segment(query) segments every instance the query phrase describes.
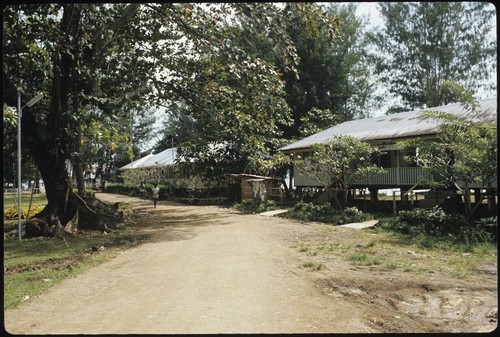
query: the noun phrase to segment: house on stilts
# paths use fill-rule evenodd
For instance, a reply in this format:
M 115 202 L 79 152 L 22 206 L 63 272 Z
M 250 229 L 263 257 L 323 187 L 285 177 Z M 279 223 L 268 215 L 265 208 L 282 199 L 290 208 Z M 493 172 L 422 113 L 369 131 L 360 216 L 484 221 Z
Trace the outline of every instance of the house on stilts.
M 402 142 L 413 138 L 428 139 L 436 138 L 440 121 L 435 119 L 421 119 L 421 112 L 425 110 L 440 111 L 458 116 L 467 117 L 470 113 L 460 104 L 450 104 L 448 105 L 382 116 L 349 121 L 339 124 L 280 148 L 282 152 L 289 154 L 293 158 L 300 158 L 305 160 L 312 152 L 312 144 L 325 143 L 334 136 L 348 135 L 377 147 L 382 153 L 377 159 L 377 164 L 385 169 L 383 173 L 369 177 L 364 181 L 356 183 L 352 188 L 361 191 L 369 191 L 368 197 L 371 202 L 378 202 L 379 190 L 396 191 L 405 196 L 414 196 L 413 191 L 418 189 L 426 191 L 425 199 L 428 206 L 437 205 L 457 191 L 430 189 L 435 179 L 426 168 L 407 163 L 403 158 L 406 153 L 403 149 Z M 319 182 L 305 175 L 295 166 L 293 172 L 293 188 L 297 190 L 323 187 Z M 485 114 L 488 122 L 496 123 L 497 117 L 497 97 L 489 99 L 479 100 L 481 109 Z M 486 186 L 472 185 L 476 198 L 485 191 Z M 497 195 L 497 185 L 495 181 L 493 194 Z

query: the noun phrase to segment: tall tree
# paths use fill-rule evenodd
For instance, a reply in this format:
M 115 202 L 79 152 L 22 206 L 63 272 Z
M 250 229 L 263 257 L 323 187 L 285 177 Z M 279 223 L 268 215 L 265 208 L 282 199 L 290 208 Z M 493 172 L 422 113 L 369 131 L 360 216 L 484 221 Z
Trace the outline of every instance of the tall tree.
M 223 23 L 241 15 L 264 21 L 271 15 L 272 4 L 174 4 L 170 3 L 92 4 L 57 4 L 13 5 L 5 8 L 3 14 L 4 26 L 4 83 L 11 83 L 4 91 L 5 101 L 15 102 L 17 87 L 22 86 L 31 92 L 45 92 L 45 101 L 22 112 L 23 138 L 45 182 L 48 204 L 38 217 L 51 222 L 64 224 L 79 217 L 86 226 L 105 228 L 96 212 L 74 192 L 67 169 L 69 161 L 82 166 L 82 142 L 85 128 L 97 120 L 129 115 L 130 109 L 146 109 L 149 105 L 183 100 L 189 105 L 192 116 L 200 128 L 205 127 L 205 143 L 226 141 L 248 153 L 263 152 L 263 139 L 277 130 L 273 115 L 282 115 L 286 110 L 279 97 L 280 83 L 276 71 L 260 60 L 254 60 L 230 43 L 231 27 Z M 283 50 L 293 60 L 294 49 Z
M 496 39 L 492 31 L 492 18 L 495 14 L 495 10 L 491 3 L 485 2 L 380 2 L 379 7 L 385 24 L 381 30 L 372 34 L 375 49 L 374 53 L 382 85 L 401 103 L 392 107 L 389 112 L 398 112 L 416 108 L 437 106 L 457 101 L 457 97 L 444 96 L 441 87 L 444 81 L 452 81 L 476 93 L 490 79 L 492 71 L 496 71 Z
M 284 126 L 285 138 L 304 136 L 318 128 L 323 129 L 341 122 L 365 115 L 367 104 L 367 97 L 371 90 L 368 80 L 370 67 L 366 65 L 364 54 L 364 42 L 362 32 L 363 23 L 355 17 L 356 5 L 350 4 L 345 6 L 338 4 L 332 4 L 322 9 L 324 14 L 337 18 L 339 22 L 339 28 L 332 40 L 330 30 L 319 25 L 312 25 L 309 20 L 295 3 L 287 4 L 284 12 L 287 18 L 288 31 L 297 49 L 299 60 L 297 67 L 297 76 L 292 72 L 283 71 L 286 84 L 287 101 L 293 112 L 294 123 L 290 127 Z M 321 116 L 316 115 L 321 111 Z
M 128 103 L 123 98 L 123 93 L 133 84 L 123 79 L 131 75 L 139 84 L 142 79 L 134 76 L 135 71 L 144 72 L 129 66 L 125 75 L 115 66 L 131 53 L 135 42 L 140 42 L 134 25 L 129 25 L 140 5 L 97 6 L 92 4 L 66 4 L 61 5 L 15 5 L 7 7 L 3 12 L 4 26 L 4 76 L 17 87 L 22 87 L 33 92 L 45 92 L 45 100 L 30 109 L 23 110 L 22 125 L 24 144 L 28 147 L 45 183 L 48 204 L 38 217 L 54 224 L 65 224 L 77 219 L 79 209 L 81 222 L 95 228 L 104 228 L 96 213 L 73 191 L 68 169 L 69 163 L 73 162 L 79 177 L 83 177 L 82 146 L 84 129 L 94 120 L 107 116 L 119 115 L 120 108 Z M 135 65 L 145 66 L 146 60 L 138 56 Z M 93 113 L 92 106 L 99 106 L 98 115 Z M 117 36 L 123 36 L 118 43 Z
M 169 110 L 174 116 L 169 119 L 169 124 L 182 123 L 182 127 L 175 127 L 181 156 L 195 160 L 203 165 L 205 176 L 214 178 L 241 171 L 265 172 L 268 168 L 263 158 L 278 148 L 277 141 L 282 136 L 279 125 L 287 125 L 289 121 L 289 109 L 286 102 L 283 98 L 285 94 L 280 70 L 285 69 L 292 74 L 298 73 L 292 57 L 295 47 L 288 38 L 287 23 L 284 19 L 283 11 L 273 4 L 238 4 L 235 8 L 235 20 L 222 25 L 221 32 L 225 37 L 224 43 L 217 49 L 206 49 L 199 45 L 195 45 L 200 54 L 193 82 L 189 84 L 190 94 L 199 98 L 195 101 L 186 97 L 181 107 L 177 106 L 180 102 L 172 102 Z M 322 26 L 325 30 L 330 29 L 333 37 L 336 31 L 338 22 L 332 17 L 325 14 L 316 4 L 298 4 L 307 23 Z M 281 69 L 276 66 L 276 58 L 281 60 Z M 243 68 L 235 68 L 234 62 L 241 64 Z M 192 67 L 186 69 L 192 74 Z M 170 130 L 167 136 L 172 137 Z

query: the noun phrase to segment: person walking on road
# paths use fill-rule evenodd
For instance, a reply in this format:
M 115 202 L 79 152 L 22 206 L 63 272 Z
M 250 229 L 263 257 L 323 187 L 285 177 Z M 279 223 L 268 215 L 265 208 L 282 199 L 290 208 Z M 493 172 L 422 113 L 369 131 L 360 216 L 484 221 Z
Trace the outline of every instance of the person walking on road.
M 158 188 L 157 183 L 155 183 L 153 188 L 152 189 L 152 196 L 154 204 L 154 208 L 156 208 L 157 203 L 159 195 L 159 190 L 160 192 L 159 186 Z
M 145 200 L 146 198 L 146 188 L 143 181 L 141 181 L 141 183 L 139 187 L 140 195 L 141 200 Z

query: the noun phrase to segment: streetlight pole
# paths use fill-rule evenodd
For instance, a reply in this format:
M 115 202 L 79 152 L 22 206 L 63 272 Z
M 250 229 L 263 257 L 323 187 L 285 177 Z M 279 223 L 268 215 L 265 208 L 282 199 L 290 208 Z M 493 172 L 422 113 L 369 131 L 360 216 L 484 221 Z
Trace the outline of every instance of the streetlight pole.
M 17 132 L 18 142 L 17 152 L 18 158 L 18 186 L 17 190 L 18 194 L 18 237 L 20 242 L 22 237 L 21 228 L 21 218 L 22 214 L 21 209 L 21 127 L 22 109 L 25 107 L 30 107 L 39 101 L 43 96 L 43 94 L 39 94 L 30 100 L 25 106 L 21 107 L 21 90 L 19 87 L 18 90 L 17 106 L 18 114 Z
M 20 89 L 18 89 L 17 108 L 18 112 L 17 135 L 18 140 L 17 153 L 18 159 L 17 163 L 18 165 L 17 169 L 18 175 L 18 190 L 17 188 L 18 196 L 18 233 L 19 241 L 21 241 L 21 185 L 21 129 L 21 113 L 22 115 L 21 98 Z

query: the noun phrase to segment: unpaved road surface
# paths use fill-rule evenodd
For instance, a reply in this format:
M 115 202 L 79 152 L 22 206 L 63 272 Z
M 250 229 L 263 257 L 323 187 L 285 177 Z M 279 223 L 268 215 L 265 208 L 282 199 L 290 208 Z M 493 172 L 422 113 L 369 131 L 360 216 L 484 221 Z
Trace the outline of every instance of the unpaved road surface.
M 230 209 L 212 206 L 190 206 L 161 202 L 155 210 L 149 202 L 123 196 L 97 194 L 100 199 L 113 202 L 119 201 L 133 204 L 140 217 L 138 227 L 147 240 L 142 244 L 122 252 L 115 258 L 71 279 L 66 280 L 34 299 L 6 312 L 4 326 L 7 332 L 14 334 L 199 334 L 222 333 L 349 333 L 394 332 L 490 332 L 497 327 L 497 270 L 461 280 L 435 274 L 431 276 L 379 269 L 372 267 L 355 267 L 342 260 L 328 261 L 324 270 L 313 272 L 303 268 L 304 256 L 291 246 L 299 240 L 320 233 L 314 227 L 321 224 L 305 224 L 281 218 L 258 215 L 245 215 Z M 347 228 L 338 231 L 348 233 L 356 230 Z

